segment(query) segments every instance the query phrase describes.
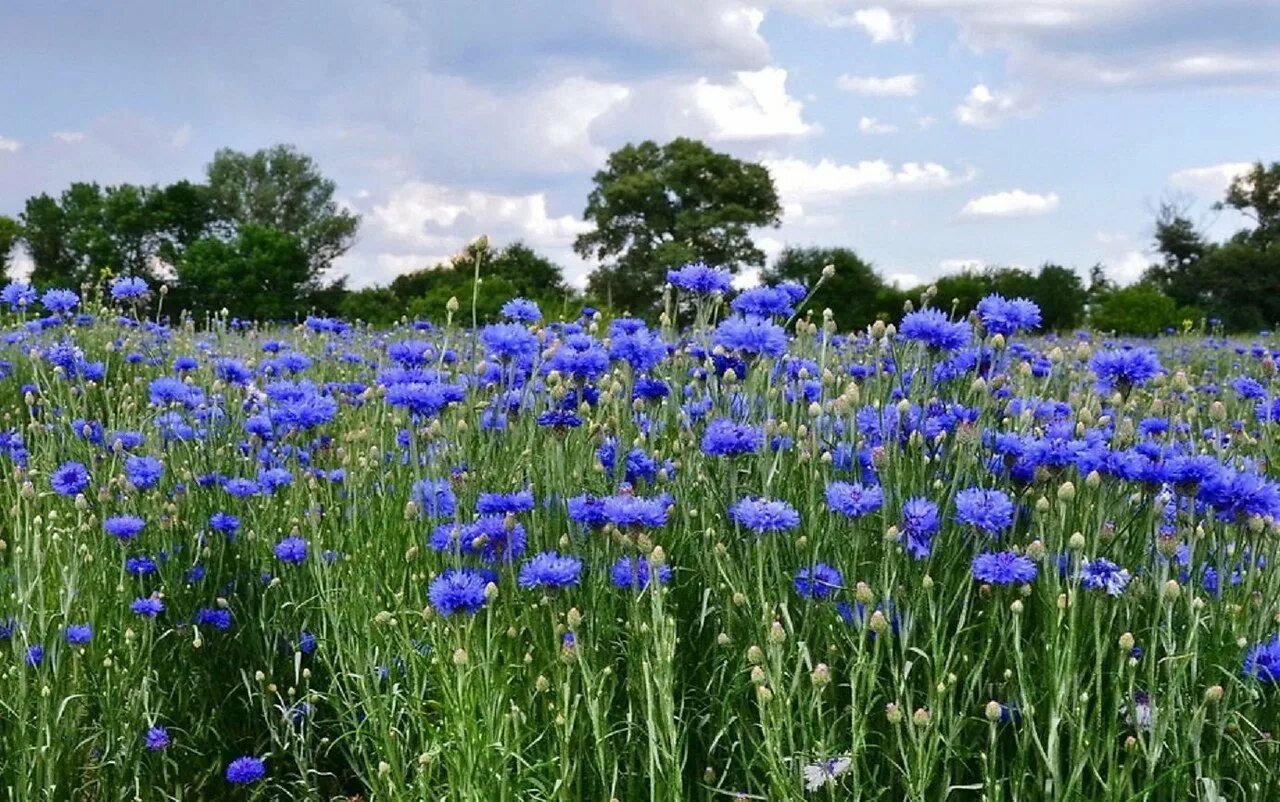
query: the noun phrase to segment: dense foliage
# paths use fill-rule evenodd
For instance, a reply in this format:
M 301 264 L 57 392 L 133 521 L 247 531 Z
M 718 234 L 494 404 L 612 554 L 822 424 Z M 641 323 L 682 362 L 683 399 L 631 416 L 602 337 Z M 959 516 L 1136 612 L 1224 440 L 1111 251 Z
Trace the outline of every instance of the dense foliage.
M 143 278 L 118 278 L 102 300 L 12 283 L 0 293 L 6 314 L 0 368 L 0 496 L 7 514 L 0 541 L 0 782 L 14 799 L 853 799 L 1258 800 L 1280 793 L 1275 732 L 1280 723 L 1280 491 L 1269 462 L 1280 418 L 1273 338 L 1173 337 L 1146 346 L 1095 336 L 1032 336 L 1044 313 L 1029 300 L 988 296 L 959 320 L 928 302 L 900 321 L 839 333 L 833 323 L 792 315 L 833 276 L 731 294 L 729 273 L 695 263 L 670 273 L 676 319 L 657 329 L 637 319 L 546 321 L 533 301 L 508 301 L 499 321 L 470 330 L 468 309 L 434 324 L 371 329 L 316 316 L 291 329 L 217 319 L 169 326 L 139 314 L 157 299 Z

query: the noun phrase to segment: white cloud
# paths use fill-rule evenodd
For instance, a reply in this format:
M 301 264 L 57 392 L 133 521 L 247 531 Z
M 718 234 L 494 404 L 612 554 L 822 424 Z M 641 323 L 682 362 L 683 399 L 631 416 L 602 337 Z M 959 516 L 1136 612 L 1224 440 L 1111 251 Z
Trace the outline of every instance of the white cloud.
M 898 129 L 896 125 L 884 122 L 872 117 L 865 116 L 860 118 L 858 128 L 861 133 L 872 135 L 896 133 Z
M 973 270 L 982 270 L 986 264 L 984 260 L 973 258 L 950 258 L 939 261 L 939 270 L 943 273 L 955 273 Z
M 834 24 L 851 27 L 855 26 L 864 30 L 875 44 L 891 42 L 910 42 L 914 33 L 914 28 L 909 18 L 893 14 L 884 7 L 877 6 L 858 10 L 848 17 L 839 18 Z
M 838 88 L 855 94 L 875 96 L 897 96 L 908 97 L 917 95 L 921 86 L 921 77 L 915 74 L 904 74 L 882 77 L 842 74 L 837 80 Z
M 1144 272 L 1151 264 L 1153 260 L 1141 251 L 1134 250 L 1126 253 L 1117 258 L 1106 263 L 1106 272 L 1111 279 L 1122 285 L 1130 284 L 1139 280 Z
M 0 135 L 0 152 L 16 153 L 22 146 L 22 145 L 19 141 Z
M 1168 180 L 1170 187 L 1215 200 L 1221 199 L 1234 178 L 1247 172 L 1252 168 L 1253 164 L 1248 162 L 1228 162 L 1214 165 L 1184 169 L 1172 173 Z
M 803 104 L 788 95 L 786 88 L 787 70 L 775 67 L 767 67 L 757 71 L 738 71 L 732 83 L 718 84 L 702 78 L 691 88 L 692 100 L 708 124 L 710 138 L 717 140 L 746 140 L 807 135 L 817 129 L 803 120 Z
M 761 67 L 769 63 L 769 46 L 758 30 L 766 15 L 762 9 L 736 0 L 700 0 L 694 3 L 683 0 L 647 0 L 641 3 L 630 0 L 611 0 L 609 5 L 615 24 L 629 35 L 645 40 L 663 42 L 723 65 Z
M 361 255 L 346 257 L 337 267 L 351 276 L 353 287 L 386 281 L 404 271 L 431 266 L 462 250 L 475 236 L 488 235 L 497 246 L 520 240 L 566 267 L 568 280 L 578 282 L 585 276 L 585 265 L 571 253 L 573 237 L 591 227 L 572 215 L 551 215 L 545 193 L 507 194 L 449 186 L 421 181 L 409 181 L 391 190 L 384 202 L 366 210 Z
M 1043 214 L 1056 210 L 1059 204 L 1059 198 L 1056 193 L 1038 194 L 1025 192 L 1019 189 L 986 195 L 968 201 L 961 211 L 962 215 L 973 217 L 1019 217 Z
M 54 139 L 64 143 L 77 143 L 85 140 L 85 133 L 77 131 L 59 131 L 51 133 L 51 137 Z
M 1011 93 L 994 91 L 984 84 L 977 84 L 969 91 L 964 100 L 955 110 L 956 119 L 964 125 L 986 128 L 996 127 L 1011 117 L 1029 113 L 1034 110 L 1033 105 L 1026 100 Z
M 901 289 L 909 289 L 918 287 L 924 283 L 921 277 L 916 273 L 907 271 L 901 272 L 892 272 L 887 275 L 888 282 L 893 285 Z
M 897 190 L 934 189 L 949 187 L 970 180 L 973 176 L 973 170 L 958 175 L 943 165 L 932 162 L 907 162 L 896 168 L 885 160 L 867 160 L 852 164 L 841 164 L 825 158 L 814 164 L 793 158 L 763 159 L 777 186 L 788 220 L 806 215 L 806 205 L 821 206 L 864 194 Z

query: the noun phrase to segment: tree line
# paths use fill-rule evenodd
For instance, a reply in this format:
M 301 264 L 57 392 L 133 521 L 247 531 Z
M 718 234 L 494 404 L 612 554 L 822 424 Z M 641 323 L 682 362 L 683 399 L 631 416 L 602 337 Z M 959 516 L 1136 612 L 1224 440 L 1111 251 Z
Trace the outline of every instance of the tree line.
M 38 287 L 98 285 L 112 276 L 132 275 L 169 284 L 169 308 L 212 314 L 224 309 L 240 318 L 288 320 L 312 312 L 386 324 L 402 318 L 440 320 L 451 298 L 459 298 L 463 322 L 495 320 L 504 301 L 519 295 L 537 301 L 551 317 L 572 317 L 583 304 L 653 318 L 662 310 L 667 270 L 698 260 L 737 272 L 757 268 L 766 284 L 792 280 L 816 289 L 801 310 L 819 317 L 828 308 L 843 330 L 897 317 L 922 288 L 895 286 L 851 248 L 786 247 L 770 264 L 753 238 L 754 230 L 780 225 L 783 207 L 767 168 L 720 153 L 695 140 L 679 138 L 662 145 L 649 141 L 623 146 L 595 173 L 582 217 L 592 226 L 573 243 L 576 254 L 597 264 L 582 292 L 567 284 L 562 267 L 518 241 L 499 245 L 480 237 L 446 262 L 404 273 L 385 285 L 350 290 L 343 279 L 328 278 L 334 261 L 354 244 L 360 217 L 335 201 L 335 185 L 310 157 L 285 144 L 249 154 L 225 149 L 216 153 L 201 181 L 180 181 L 164 186 L 73 184 L 56 196 L 41 194 L 28 199 L 19 215 L 0 218 L 0 268 L 9 269 L 16 249 L 24 249 L 35 266 L 29 280 Z M 1259 164 L 1233 181 L 1220 205 L 1244 213 L 1253 224 L 1222 243 L 1211 243 L 1190 220 L 1185 207 L 1166 202 L 1154 222 L 1154 244 L 1161 257 L 1133 286 L 1116 287 L 1098 264 L 1086 281 L 1071 267 L 1049 262 L 1037 268 L 1003 267 L 961 271 L 935 280 L 937 302 L 965 315 L 988 293 L 1030 298 L 1042 308 L 1045 329 L 1066 330 L 1083 325 L 1130 334 L 1152 334 L 1209 318 L 1229 331 L 1258 330 L 1280 321 L 1280 163 Z M 819 282 L 827 265 L 835 275 Z

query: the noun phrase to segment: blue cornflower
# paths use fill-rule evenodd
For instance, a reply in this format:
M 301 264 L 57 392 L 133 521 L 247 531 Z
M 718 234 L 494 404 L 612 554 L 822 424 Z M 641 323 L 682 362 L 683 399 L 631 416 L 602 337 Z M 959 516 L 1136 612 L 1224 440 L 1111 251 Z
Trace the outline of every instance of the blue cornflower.
M 49 311 L 55 313 L 69 313 L 79 305 L 79 297 L 74 291 L 63 289 L 49 289 L 41 297 L 41 303 Z
M 147 617 L 154 618 L 165 609 L 163 601 L 155 596 L 136 599 L 130 606 L 133 613 Z
M 822 563 L 817 563 L 812 568 L 808 567 L 802 568 L 797 571 L 794 578 L 794 586 L 798 595 L 804 598 L 819 600 L 824 599 L 831 595 L 844 586 L 844 580 L 840 571 L 829 565 Z
M 159 569 L 153 559 L 145 555 L 128 557 L 125 562 L 125 569 L 127 573 L 138 577 L 152 575 Z
M 309 547 L 307 541 L 300 537 L 292 536 L 284 539 L 277 543 L 274 548 L 274 554 L 280 561 L 296 565 L 305 561 L 308 555 Z
M 452 518 L 456 511 L 456 496 L 448 479 L 425 478 L 414 483 L 411 490 L 411 497 L 418 505 L 420 513 L 427 518 L 440 519 Z
M 37 292 L 30 284 L 19 282 L 9 282 L 0 292 L 0 301 L 7 305 L 11 311 L 17 311 L 24 310 L 37 300 Z
M 777 324 L 764 318 L 734 315 L 723 320 L 715 330 L 713 336 L 713 342 L 726 349 L 748 355 L 756 355 L 778 357 L 785 353 L 787 348 L 787 338 L 785 330 Z
M 998 294 L 993 294 L 982 299 L 977 306 L 977 313 L 986 331 L 992 334 L 1000 334 L 1008 337 L 1020 330 L 1033 330 L 1041 324 L 1041 312 L 1037 304 L 1025 298 L 1006 299 Z
M 481 330 L 480 338 L 491 353 L 500 360 L 513 361 L 532 356 L 539 350 L 538 338 L 524 326 L 516 323 L 498 323 L 487 325 Z
M 796 528 L 800 523 L 800 516 L 794 507 L 785 501 L 751 497 L 746 497 L 733 504 L 729 509 L 730 517 L 740 525 L 759 534 L 785 531 Z
M 1079 574 L 1082 586 L 1090 590 L 1104 590 L 1109 596 L 1119 596 L 1124 592 L 1125 588 L 1131 577 L 1130 572 L 1123 569 L 1115 563 L 1104 558 L 1098 558 L 1081 566 Z
M 197 610 L 194 619 L 196 624 L 211 626 L 219 630 L 226 630 L 230 628 L 233 620 L 230 610 L 218 607 L 220 608 L 201 608 Z
M 851 517 L 860 517 L 881 508 L 884 499 L 882 489 L 875 484 L 865 488 L 862 484 L 837 481 L 827 484 L 825 496 L 828 508 L 835 512 Z
M 304 654 L 310 654 L 314 652 L 318 643 L 316 636 L 312 633 L 307 631 L 302 631 L 295 646 L 296 650 Z
M 702 262 L 693 262 L 685 265 L 678 269 L 668 270 L 666 278 L 668 283 L 680 289 L 699 294 L 726 293 L 732 289 L 732 274 L 728 271 L 711 267 Z
M 50 483 L 53 490 L 62 495 L 74 496 L 84 491 L 89 486 L 90 476 L 88 470 L 82 463 L 69 461 L 58 467 L 50 476 Z
M 746 290 L 733 299 L 731 306 L 734 311 L 744 315 L 752 315 L 760 317 L 786 317 L 792 314 L 794 301 L 789 293 L 782 288 L 766 287 L 756 287 Z
M 113 280 L 110 287 L 110 293 L 113 299 L 118 301 L 138 299 L 147 295 L 149 291 L 148 285 L 143 278 L 134 276 L 122 276 Z
M 474 614 L 484 607 L 487 600 L 485 589 L 489 581 L 486 575 L 475 569 L 447 569 L 429 584 L 428 596 L 435 609 L 446 617 L 458 611 L 470 614 Z
M 481 514 L 515 514 L 528 512 L 533 509 L 535 501 L 532 490 L 527 489 L 511 493 L 498 493 L 488 492 L 479 494 L 476 504 L 476 511 Z
M 248 756 L 235 759 L 228 765 L 225 775 L 228 782 L 235 784 L 250 784 L 262 779 L 266 773 L 265 762 L 260 758 Z
M 223 485 L 224 491 L 236 498 L 244 498 L 257 495 L 261 489 L 257 482 L 247 478 L 237 477 L 227 480 Z
M 535 323 L 541 320 L 542 314 L 538 306 L 534 301 L 518 297 L 505 302 L 501 308 L 501 313 L 507 320 L 526 324 Z
M 1143 347 L 1124 350 L 1100 350 L 1093 355 L 1089 362 L 1089 367 L 1097 377 L 1099 387 L 1105 390 L 1116 389 L 1125 394 L 1133 387 L 1141 386 L 1164 370 L 1154 348 Z
M 610 358 L 602 343 L 589 335 L 578 334 L 567 337 L 554 351 L 543 366 L 543 372 L 548 373 L 552 371 L 584 381 L 591 382 L 595 381 L 607 370 Z
M 615 495 L 603 500 L 600 513 L 604 520 L 622 529 L 639 528 L 657 528 L 665 525 L 671 500 L 666 495 L 655 498 L 646 498 L 630 495 Z
M 210 528 L 216 531 L 222 532 L 228 535 L 234 535 L 240 527 L 240 519 L 236 516 L 222 511 L 213 513 L 210 517 L 209 522 Z
M 407 339 L 390 343 L 387 347 L 387 354 L 390 359 L 405 367 L 412 368 L 422 367 L 428 364 L 436 352 L 434 347 L 429 341 L 413 339 Z
M 87 624 L 73 624 L 67 626 L 65 632 L 65 637 L 68 644 L 73 645 L 83 645 L 91 642 L 93 635 L 93 631 L 91 626 Z
M 955 499 L 955 517 L 957 521 L 970 525 L 988 534 L 997 534 L 1009 528 L 1013 522 L 1015 506 L 1007 494 L 999 490 L 976 488 L 968 488 L 957 493 Z
M 518 578 L 519 586 L 526 589 L 537 588 L 561 588 L 579 584 L 583 561 L 576 557 L 559 555 L 555 550 L 537 554 L 524 563 L 521 567 Z
M 743 454 L 754 453 L 763 445 L 764 435 L 761 430 L 750 425 L 737 423 L 729 419 L 712 420 L 707 426 L 701 442 L 701 449 L 705 454 L 713 456 L 733 456 Z
M 931 349 L 942 351 L 954 351 L 970 343 L 971 331 L 968 325 L 962 322 L 953 322 L 942 311 L 932 308 L 926 308 L 921 310 L 911 312 L 904 316 L 898 329 L 899 335 L 906 339 L 921 342 Z
M 672 573 L 670 566 L 664 564 L 654 567 L 645 557 L 625 556 L 619 558 L 612 566 L 610 572 L 610 580 L 616 587 L 638 591 L 646 589 L 655 576 L 659 584 L 666 584 L 670 580 Z
M 147 729 L 142 738 L 145 748 L 149 751 L 161 751 L 167 748 L 171 743 L 171 738 L 166 728 L 159 726 L 154 726 Z
M 920 560 L 930 556 L 932 548 L 932 538 L 940 526 L 939 510 L 936 504 L 926 498 L 918 497 L 907 500 L 902 507 L 902 520 L 899 527 L 901 536 L 905 538 L 905 548 L 915 559 Z
M 26 651 L 25 661 L 28 666 L 33 667 L 37 667 L 41 665 L 44 659 L 45 653 L 43 646 L 36 644 L 28 647 Z
M 972 573 L 975 580 L 993 584 L 1006 584 L 1031 582 L 1037 576 L 1037 567 L 1029 558 L 1011 551 L 1004 552 L 986 552 L 975 556 L 972 561 Z
M 106 533 L 122 541 L 130 540 L 138 535 L 146 527 L 146 521 L 138 516 L 129 515 L 107 517 L 103 523 L 103 528 Z
M 1268 684 L 1280 683 L 1280 635 L 1273 635 L 1269 640 L 1258 643 L 1249 649 L 1244 658 L 1242 672 L 1244 676 L 1251 677 Z
M 158 459 L 148 456 L 130 456 L 125 461 L 125 466 L 126 477 L 131 484 L 139 489 L 148 489 L 154 487 L 162 477 L 164 472 L 164 466 Z

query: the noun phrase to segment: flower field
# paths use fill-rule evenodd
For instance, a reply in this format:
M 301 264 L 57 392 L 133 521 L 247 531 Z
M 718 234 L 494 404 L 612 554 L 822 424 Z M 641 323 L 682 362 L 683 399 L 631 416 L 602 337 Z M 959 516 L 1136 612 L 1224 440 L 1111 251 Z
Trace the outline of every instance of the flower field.
M 473 329 L 464 311 L 445 326 L 405 323 L 386 331 L 319 317 L 287 328 L 229 321 L 157 323 L 164 296 L 137 279 L 118 279 L 100 295 L 5 287 L 0 420 L 0 780 L 8 799 L 725 800 L 1260 800 L 1280 798 L 1280 573 L 1280 487 L 1271 477 L 1280 401 L 1271 334 L 1236 341 L 1199 332 L 1130 344 L 1091 334 L 1043 335 L 1034 303 L 989 296 L 968 319 L 927 295 L 897 323 L 847 332 L 792 312 L 808 291 L 792 284 L 733 293 L 727 273 L 694 264 L 674 272 L 662 323 L 596 315 L 551 322 L 528 300 L 507 303 L 504 321 Z

